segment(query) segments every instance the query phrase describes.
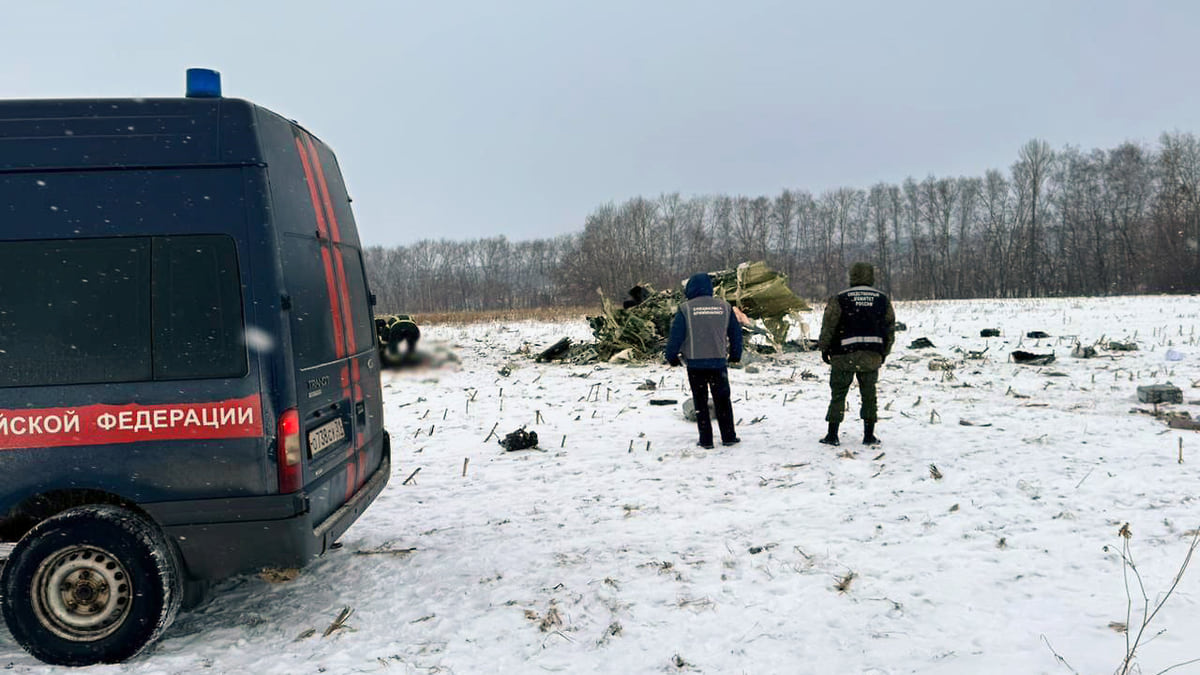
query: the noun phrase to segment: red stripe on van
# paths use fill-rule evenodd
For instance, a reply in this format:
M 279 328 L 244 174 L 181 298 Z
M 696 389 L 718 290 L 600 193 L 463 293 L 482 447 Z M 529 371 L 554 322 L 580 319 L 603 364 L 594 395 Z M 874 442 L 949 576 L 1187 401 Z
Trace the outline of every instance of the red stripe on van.
M 331 256 L 328 245 L 320 244 L 320 251 L 329 298 L 330 310 L 333 319 L 336 356 L 343 359 L 347 352 L 344 335 L 344 328 L 339 306 Z
M 315 169 L 324 205 L 329 217 L 328 221 L 332 238 L 335 243 L 341 243 L 340 231 L 332 205 L 325 177 L 323 170 L 323 166 L 311 137 L 306 137 L 307 146 L 309 150 L 312 163 Z
M 0 409 L 0 450 L 118 444 L 148 441 L 216 439 L 262 437 L 264 433 L 260 396 L 256 393 L 242 398 L 208 402 L 143 405 L 133 403 L 122 405 L 99 404 L 71 407 L 27 409 Z
M 340 298 L 343 315 L 343 325 L 345 326 L 347 343 L 350 347 L 350 352 L 357 351 L 357 343 L 355 339 L 354 323 L 351 311 L 348 287 L 342 252 L 339 247 L 333 246 L 337 277 L 340 282 Z
M 335 283 L 332 261 L 328 246 L 324 242 L 319 242 L 330 307 L 330 312 L 333 318 L 336 357 L 343 358 L 346 354 L 345 332 L 342 313 L 339 304 L 340 295 Z M 328 230 L 326 226 L 324 211 L 319 198 L 312 166 L 302 140 L 297 136 L 295 140 L 305 176 L 310 198 L 316 217 L 318 233 L 324 239 L 328 239 Z
M 339 246 L 341 242 L 340 229 L 330 195 L 321 160 L 311 137 L 306 136 L 305 141 L 320 192 L 321 202 L 324 207 L 331 236 L 336 278 L 342 315 L 342 323 L 350 352 L 357 350 L 357 342 L 343 255 Z M 356 424 L 348 459 L 354 465 L 347 464 L 346 499 L 350 498 L 366 482 L 366 457 L 362 449 L 365 444 L 367 430 Z M 345 369 L 341 372 L 344 395 L 350 399 L 353 390 L 352 400 L 355 405 L 364 400 L 360 383 L 360 367 L 357 360 L 352 360 L 349 377 Z
M 311 138 L 306 136 L 305 140 L 325 211 L 329 229 L 334 246 L 334 256 L 343 318 L 342 322 L 346 332 L 346 341 L 350 348 L 350 352 L 356 351 L 357 345 L 350 305 L 348 285 L 342 253 L 337 244 L 341 244 L 340 229 L 330 196 L 322 162 Z

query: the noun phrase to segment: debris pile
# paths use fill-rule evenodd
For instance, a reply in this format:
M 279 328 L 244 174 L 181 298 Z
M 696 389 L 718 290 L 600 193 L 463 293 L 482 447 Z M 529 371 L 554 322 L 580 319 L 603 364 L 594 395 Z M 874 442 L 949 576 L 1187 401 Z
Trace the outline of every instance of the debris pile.
M 798 312 L 811 309 L 807 303 L 792 292 L 788 286 L 786 276 L 769 268 L 764 261 L 743 263 L 733 270 L 726 270 L 710 273 L 713 280 L 714 294 L 723 298 L 735 307 L 740 309 L 751 319 L 761 320 L 775 345 L 782 346 L 787 337 L 788 325 L 785 318 Z
M 562 360 L 577 364 L 604 362 L 633 362 L 660 359 L 675 314 L 684 297 L 681 289 L 657 291 L 651 285 L 642 283 L 630 289 L 628 298 L 618 308 L 609 298 L 602 298 L 602 312 L 587 319 L 596 342 L 584 344 L 573 343 L 566 337 L 539 354 L 537 361 Z M 742 328 L 750 335 L 764 335 L 771 343 L 769 350 L 777 353 L 789 347 L 799 350 L 812 349 L 805 335 L 798 343 L 786 342 L 790 325 L 800 325 L 803 334 L 806 326 L 799 319 L 797 312 L 812 309 L 789 289 L 786 276 L 771 269 L 763 262 L 741 263 L 735 269 L 710 272 L 714 288 L 714 294 L 725 299 L 746 318 Z M 761 321 L 762 328 L 746 324 L 753 320 Z M 758 347 L 747 344 L 747 349 Z
M 572 361 L 579 362 L 580 356 L 591 356 L 590 352 L 595 352 L 592 360 L 609 361 L 616 355 L 624 353 L 628 360 L 650 360 L 658 357 L 669 333 L 672 320 L 679 303 L 684 299 L 680 291 L 655 291 L 649 284 L 642 284 L 631 289 L 630 293 L 633 298 L 641 297 L 642 301 L 617 309 L 608 298 L 602 298 L 602 314 L 587 318 L 597 343 L 590 345 L 580 345 L 570 352 Z

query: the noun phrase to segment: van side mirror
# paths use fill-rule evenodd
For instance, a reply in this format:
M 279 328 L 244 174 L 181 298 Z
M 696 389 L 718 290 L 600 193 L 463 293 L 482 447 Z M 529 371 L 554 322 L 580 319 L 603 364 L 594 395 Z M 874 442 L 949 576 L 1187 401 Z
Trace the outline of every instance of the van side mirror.
M 372 307 L 376 306 L 377 302 L 377 298 L 376 294 L 370 292 L 369 297 L 369 303 Z

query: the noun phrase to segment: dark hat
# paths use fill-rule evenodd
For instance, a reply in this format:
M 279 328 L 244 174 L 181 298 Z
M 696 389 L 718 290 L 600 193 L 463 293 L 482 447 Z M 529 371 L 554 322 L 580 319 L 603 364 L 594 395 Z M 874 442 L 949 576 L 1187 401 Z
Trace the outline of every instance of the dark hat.
M 874 284 L 874 268 L 870 263 L 864 262 L 856 262 L 850 267 L 849 279 L 852 286 L 870 286 Z

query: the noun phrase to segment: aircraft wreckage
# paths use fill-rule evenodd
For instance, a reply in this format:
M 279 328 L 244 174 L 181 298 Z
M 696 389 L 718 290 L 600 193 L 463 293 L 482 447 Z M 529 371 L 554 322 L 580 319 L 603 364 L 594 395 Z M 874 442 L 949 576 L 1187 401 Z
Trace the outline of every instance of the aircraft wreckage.
M 680 288 L 657 291 L 647 284 L 639 284 L 629 291 L 630 298 L 620 307 L 602 296 L 602 313 L 587 318 L 596 342 L 575 344 L 568 338 L 564 338 L 539 354 L 536 360 L 578 363 L 646 361 L 660 359 L 678 305 L 684 300 L 681 283 Z M 715 295 L 723 298 L 733 306 L 747 336 L 753 338 L 751 344 L 764 351 L 775 352 L 814 349 L 815 341 L 807 340 L 807 325 L 801 321 L 799 313 L 812 308 L 789 289 L 786 275 L 769 268 L 765 262 L 746 262 L 733 269 L 710 272 Z M 790 342 L 786 337 L 793 326 L 799 327 L 801 338 Z

